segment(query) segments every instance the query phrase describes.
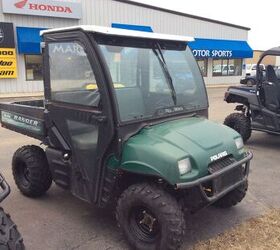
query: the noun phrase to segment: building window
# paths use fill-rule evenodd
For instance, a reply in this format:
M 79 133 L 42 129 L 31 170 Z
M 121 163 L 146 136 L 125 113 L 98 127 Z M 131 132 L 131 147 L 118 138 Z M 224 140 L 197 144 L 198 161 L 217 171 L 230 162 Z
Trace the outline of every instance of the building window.
M 26 76 L 26 80 L 29 81 L 38 81 L 43 80 L 42 65 L 42 55 L 25 55 L 25 60 Z
M 213 76 L 241 76 L 242 74 L 242 59 L 221 59 L 217 60 L 213 60 Z
M 207 76 L 208 60 L 206 59 L 197 59 L 197 62 L 199 66 L 201 72 L 204 78 L 205 77 Z

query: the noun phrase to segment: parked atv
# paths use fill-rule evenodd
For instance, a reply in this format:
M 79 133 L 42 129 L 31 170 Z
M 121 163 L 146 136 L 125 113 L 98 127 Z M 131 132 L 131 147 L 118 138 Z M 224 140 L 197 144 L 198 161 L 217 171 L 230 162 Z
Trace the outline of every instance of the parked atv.
M 30 145 L 21 147 L 14 154 L 12 165 L 15 181 L 20 191 L 26 196 L 35 197 L 43 195 L 50 187 L 53 181 L 62 188 L 70 190 L 78 198 L 101 207 L 110 206 L 117 202 L 116 215 L 118 223 L 133 249 L 178 249 L 183 242 L 185 230 L 184 209 L 193 212 L 212 204 L 218 207 L 228 208 L 236 205 L 245 197 L 248 185 L 249 164 L 253 154 L 246 151 L 241 137 L 236 131 L 208 120 L 208 100 L 204 81 L 192 52 L 187 44 L 192 38 L 93 26 L 82 26 L 69 28 L 43 31 L 44 49 L 43 48 L 45 100 L 20 102 L 0 105 L 2 126 L 35 138 L 43 142 L 46 148 Z
M 0 208 L 0 249 L 3 250 L 22 250 L 26 249 L 24 247 L 23 240 L 19 232 L 18 233 L 17 227 L 13 221 L 11 219 L 9 214 L 5 213 L 5 212 L 1 206 Z M 0 202 L 1 202 L 8 196 L 10 192 L 10 188 L 9 186 L 2 175 L 0 173 Z
M 256 85 L 242 85 L 229 87 L 225 94 L 224 100 L 228 103 L 241 103 L 234 109 L 240 112 L 231 114 L 225 119 L 224 124 L 234 129 L 241 135 L 245 143 L 250 138 L 252 130 L 256 130 L 266 132 L 270 134 L 280 135 L 280 70 L 279 66 L 280 60 L 276 59 L 280 57 L 280 46 L 269 50 L 263 53 L 257 65 Z M 272 61 L 267 59 L 267 57 L 272 57 L 275 62 L 273 66 L 269 64 L 265 66 L 265 71 L 263 66 L 265 61 Z

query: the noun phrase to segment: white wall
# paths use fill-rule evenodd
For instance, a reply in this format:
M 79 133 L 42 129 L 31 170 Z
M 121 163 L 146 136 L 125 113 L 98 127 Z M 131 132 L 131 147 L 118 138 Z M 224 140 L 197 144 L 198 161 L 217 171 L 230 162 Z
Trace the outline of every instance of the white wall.
M 196 19 L 185 17 L 150 9 L 122 3 L 110 0 L 82 0 L 83 16 L 81 20 L 42 17 L 5 14 L 2 13 L 2 1 L 0 1 L 0 22 L 14 22 L 14 29 L 18 26 L 33 27 L 52 28 L 76 25 L 81 24 L 91 24 L 107 26 L 111 26 L 112 22 L 152 26 L 153 30 L 156 32 L 183 35 L 194 36 L 194 37 L 237 40 L 247 40 L 248 34 L 246 30 L 215 23 L 208 22 Z M 43 91 L 43 86 L 42 82 L 30 81 L 25 81 L 25 76 L 24 55 L 17 55 L 18 67 L 18 78 L 9 80 L 3 79 L 0 80 L 0 93 L 13 93 L 17 92 L 22 93 Z M 208 77 L 205 83 L 226 83 L 234 81 L 239 82 L 229 77 L 225 79 L 213 79 Z

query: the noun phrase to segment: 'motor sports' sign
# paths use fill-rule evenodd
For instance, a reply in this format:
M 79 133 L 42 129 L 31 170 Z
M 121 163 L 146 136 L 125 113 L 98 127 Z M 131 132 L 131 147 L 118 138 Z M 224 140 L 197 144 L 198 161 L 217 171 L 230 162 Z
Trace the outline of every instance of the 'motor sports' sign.
M 2 0 L 3 10 L 4 13 L 8 13 L 26 15 L 50 16 L 55 17 L 67 18 L 80 19 L 82 15 L 81 0 Z

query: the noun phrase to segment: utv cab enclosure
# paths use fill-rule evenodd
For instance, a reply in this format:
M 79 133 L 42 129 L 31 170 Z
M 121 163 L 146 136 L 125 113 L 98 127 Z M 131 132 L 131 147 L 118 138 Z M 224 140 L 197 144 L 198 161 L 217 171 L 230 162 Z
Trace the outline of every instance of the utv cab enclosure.
M 280 60 L 279 62 L 280 54 L 280 47 L 276 47 L 264 52 L 260 58 L 257 67 L 256 80 L 256 85 L 250 85 L 252 86 L 244 85 L 229 87 L 225 94 L 224 100 L 228 103 L 241 103 L 236 108 L 236 110 L 241 112 L 231 114 L 226 118 L 224 124 L 234 129 L 242 135 L 244 141 L 246 141 L 250 138 L 252 130 L 256 130 L 278 135 L 280 134 Z M 274 64 L 268 64 L 264 67 L 265 62 L 269 62 Z
M 14 176 L 17 186 L 24 195 L 34 197 L 44 194 L 54 181 L 57 185 L 69 190 L 78 198 L 101 207 L 116 205 L 116 214 L 118 223 L 133 249 L 176 249 L 180 247 L 185 230 L 184 210 L 194 212 L 211 204 L 221 207 L 229 207 L 235 205 L 244 198 L 248 185 L 247 180 L 252 154 L 244 149 L 241 136 L 235 131 L 227 127 L 208 121 L 208 101 L 204 82 L 195 59 L 187 44 L 193 38 L 93 26 L 81 26 L 43 31 L 44 93 L 44 100 L 20 102 L 1 105 L 1 126 L 41 140 L 45 147 L 25 146 L 17 150 L 13 157 L 12 166 Z

